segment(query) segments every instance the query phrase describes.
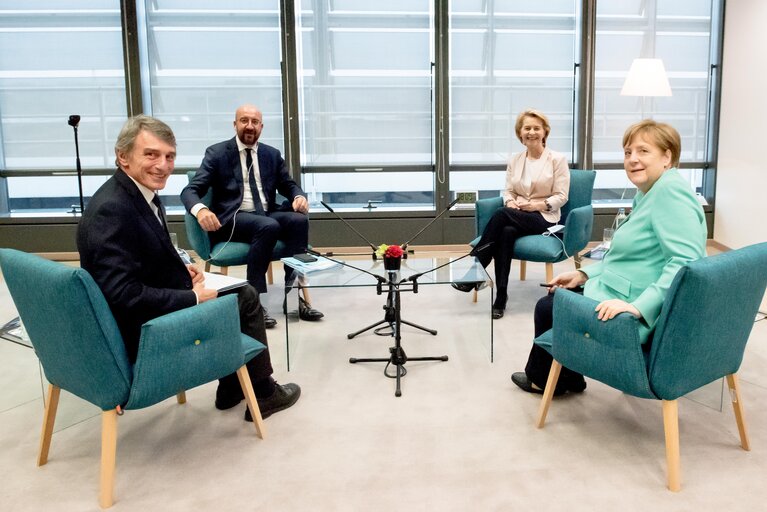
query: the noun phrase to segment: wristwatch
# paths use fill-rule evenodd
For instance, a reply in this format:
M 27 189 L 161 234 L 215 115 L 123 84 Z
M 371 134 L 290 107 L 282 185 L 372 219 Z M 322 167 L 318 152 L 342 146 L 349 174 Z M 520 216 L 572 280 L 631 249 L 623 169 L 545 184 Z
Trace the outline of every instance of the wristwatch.
M 547 199 L 544 199 L 544 202 L 546 206 L 546 211 L 551 211 L 552 209 L 551 205 L 550 204 Z

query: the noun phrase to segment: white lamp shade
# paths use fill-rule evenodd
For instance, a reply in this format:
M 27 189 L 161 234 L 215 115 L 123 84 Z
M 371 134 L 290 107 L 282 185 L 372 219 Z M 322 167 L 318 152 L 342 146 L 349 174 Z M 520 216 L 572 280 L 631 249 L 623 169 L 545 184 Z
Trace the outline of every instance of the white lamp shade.
M 663 63 L 662 59 L 652 59 L 640 58 L 634 60 L 629 71 L 620 94 L 623 96 L 641 96 L 645 97 L 666 96 L 672 96 L 672 92 L 668 80 Z

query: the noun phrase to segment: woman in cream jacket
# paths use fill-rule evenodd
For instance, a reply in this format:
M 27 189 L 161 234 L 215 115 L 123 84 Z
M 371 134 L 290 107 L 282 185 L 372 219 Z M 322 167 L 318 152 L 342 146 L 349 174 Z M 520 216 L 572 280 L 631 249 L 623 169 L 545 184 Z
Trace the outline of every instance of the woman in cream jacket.
M 475 255 L 484 268 L 494 259 L 496 298 L 492 308 L 492 317 L 497 320 L 503 316 L 508 296 L 507 291 L 508 279 L 515 241 L 522 236 L 541 234 L 560 220 L 560 208 L 567 202 L 570 178 L 566 157 L 547 148 L 546 141 L 550 132 L 550 125 L 545 115 L 535 110 L 526 110 L 518 115 L 515 126 L 516 136 L 527 149 L 512 156 L 507 167 L 505 189 L 503 193 L 504 207 L 497 210 L 488 223 L 477 246 L 492 244 Z M 453 283 L 453 287 L 466 293 L 475 287 L 470 283 Z

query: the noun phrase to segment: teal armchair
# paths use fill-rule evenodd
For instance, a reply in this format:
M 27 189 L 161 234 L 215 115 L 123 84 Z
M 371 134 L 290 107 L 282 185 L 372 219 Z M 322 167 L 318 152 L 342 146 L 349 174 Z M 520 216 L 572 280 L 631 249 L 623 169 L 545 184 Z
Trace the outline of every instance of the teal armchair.
M 143 325 L 137 359 L 134 366 L 129 362 L 120 332 L 104 296 L 90 275 L 82 269 L 52 262 L 36 256 L 9 249 L 1 249 L 0 263 L 6 283 L 49 383 L 46 400 L 37 466 L 46 465 L 55 420 L 60 390 L 64 389 L 102 409 L 102 445 L 99 504 L 104 508 L 112 506 L 117 437 L 117 417 L 127 410 L 144 408 L 176 395 L 179 403 L 185 403 L 185 390 L 210 382 L 236 371 L 252 415 L 258 436 L 263 438 L 264 428 L 245 363 L 266 348 L 263 344 L 239 332 L 239 315 L 234 294 L 156 318 Z
M 648 352 L 640 345 L 637 318 L 625 313 L 607 322 L 598 320 L 594 311 L 597 302 L 566 290 L 557 290 L 554 300 L 554 327 L 536 339 L 536 343 L 551 353 L 554 358 L 539 410 L 537 427 L 543 427 L 562 365 L 633 396 L 662 401 L 666 446 L 668 488 L 674 492 L 680 490 L 680 473 L 677 398 L 722 377 L 726 377 L 730 391 L 742 448 L 750 450 L 737 375 L 756 314 L 767 285 L 767 242 L 688 263 L 678 272 L 668 292 Z
M 513 259 L 520 260 L 520 281 L 526 278 L 526 261 L 546 263 L 546 282 L 550 282 L 553 277 L 553 264 L 573 256 L 576 269 L 580 267 L 580 251 L 584 249 L 590 240 L 593 223 L 592 195 L 596 173 L 590 170 L 570 170 L 570 186 L 567 203 L 561 209 L 562 214 L 559 223 L 565 226 L 563 239 L 552 236 L 534 235 L 519 238 L 515 243 Z M 494 212 L 503 205 L 503 198 L 499 197 L 483 199 L 476 202 L 475 226 L 477 238 L 470 245 L 475 246 Z

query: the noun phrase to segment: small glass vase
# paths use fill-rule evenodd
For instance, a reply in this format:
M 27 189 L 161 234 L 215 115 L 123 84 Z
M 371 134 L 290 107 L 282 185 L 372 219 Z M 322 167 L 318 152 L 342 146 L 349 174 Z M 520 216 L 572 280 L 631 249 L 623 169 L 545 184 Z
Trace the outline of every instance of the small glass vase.
M 392 257 L 384 256 L 383 260 L 384 262 L 384 268 L 388 271 L 396 271 L 400 270 L 402 258 L 400 257 Z

